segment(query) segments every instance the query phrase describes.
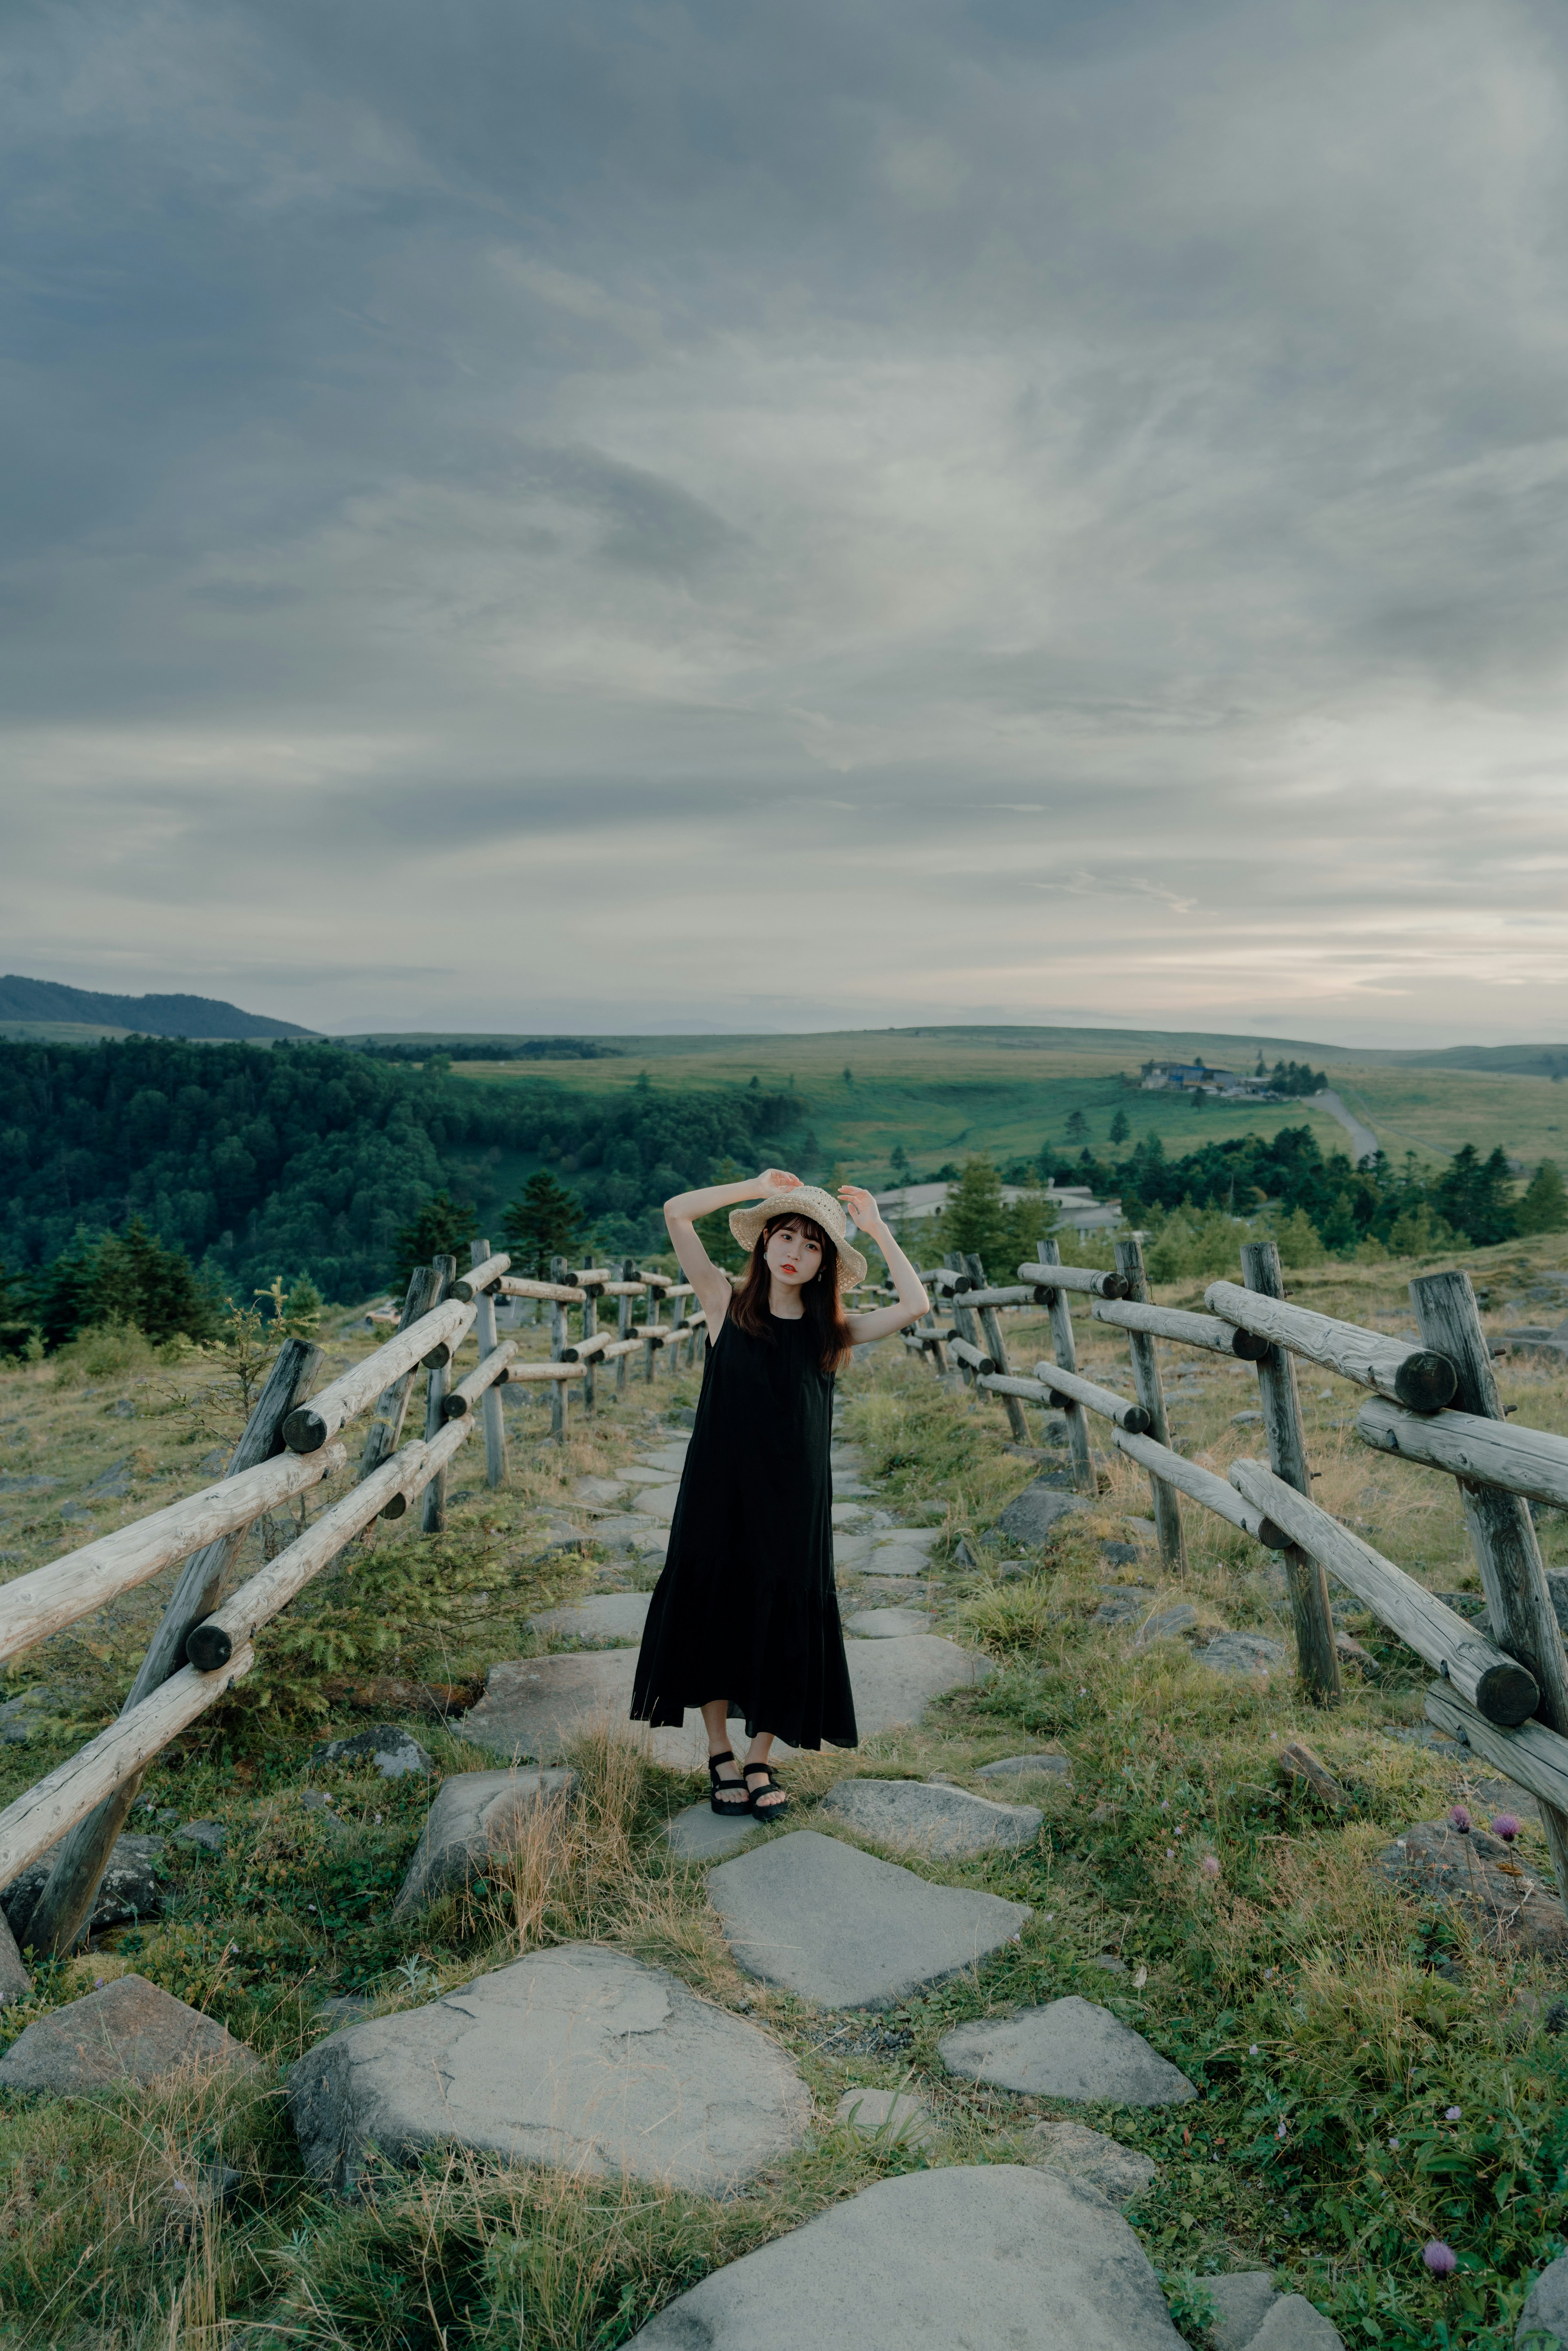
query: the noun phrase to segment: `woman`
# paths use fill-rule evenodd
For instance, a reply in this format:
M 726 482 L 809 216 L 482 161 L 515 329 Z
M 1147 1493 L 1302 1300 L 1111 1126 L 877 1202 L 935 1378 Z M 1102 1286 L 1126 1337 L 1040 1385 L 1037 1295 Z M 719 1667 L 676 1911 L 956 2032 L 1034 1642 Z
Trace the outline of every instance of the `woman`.
M 866 1259 L 848 1244 L 844 1208 L 828 1193 L 770 1168 L 754 1179 L 682 1193 L 664 1204 L 674 1249 L 708 1322 L 704 1378 L 663 1573 L 650 1603 L 632 1693 L 632 1718 L 678 1727 L 688 1706 L 700 1707 L 708 1736 L 711 1808 L 719 1814 L 777 1821 L 788 1806 L 768 1764 L 775 1737 L 800 1749 L 858 1744 L 832 1571 L 830 1451 L 834 1377 L 853 1345 L 894 1333 L 927 1311 L 927 1294 L 863 1188 L 846 1184 L 840 1193 L 858 1226 L 881 1249 L 898 1291 L 898 1305 L 846 1315 L 841 1294 L 864 1279 Z M 760 1205 L 732 1210 L 729 1228 L 752 1257 L 738 1290 L 710 1259 L 694 1228 L 697 1217 L 760 1195 Z M 744 1715 L 749 1743 L 744 1765 L 736 1762 L 726 1727 L 732 1703 Z

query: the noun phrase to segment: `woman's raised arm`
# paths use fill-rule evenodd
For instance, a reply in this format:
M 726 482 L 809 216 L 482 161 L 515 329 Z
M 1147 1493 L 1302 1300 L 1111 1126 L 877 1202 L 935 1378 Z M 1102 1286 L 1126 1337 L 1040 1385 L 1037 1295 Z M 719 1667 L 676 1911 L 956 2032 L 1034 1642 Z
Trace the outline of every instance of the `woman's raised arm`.
M 677 1260 L 697 1296 L 715 1340 L 727 1311 L 731 1291 L 727 1275 L 712 1261 L 695 1230 L 695 1220 L 718 1209 L 799 1187 L 800 1178 L 785 1171 L 768 1168 L 753 1177 L 729 1184 L 696 1188 L 673 1196 L 664 1203 L 664 1217 Z
M 840 1196 L 859 1230 L 873 1242 L 884 1258 L 898 1293 L 898 1304 L 846 1316 L 856 1344 L 882 1338 L 907 1327 L 928 1310 L 930 1300 L 913 1266 L 883 1219 L 872 1193 L 862 1187 L 847 1184 L 840 1187 Z

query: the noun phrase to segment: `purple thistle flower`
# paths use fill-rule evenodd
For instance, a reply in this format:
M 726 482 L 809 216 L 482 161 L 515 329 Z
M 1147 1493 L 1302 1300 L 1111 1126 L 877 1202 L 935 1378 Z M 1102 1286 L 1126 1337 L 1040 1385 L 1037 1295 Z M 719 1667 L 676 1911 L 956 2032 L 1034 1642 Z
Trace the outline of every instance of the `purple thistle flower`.
M 1456 2122 L 1462 2118 L 1462 2109 L 1457 2105 L 1450 2105 L 1446 2109 L 1445 2119 L 1449 2122 Z
M 1491 1819 L 1491 1832 L 1506 1843 L 1511 1844 L 1521 1834 L 1521 1823 L 1516 1816 L 1507 1813 L 1500 1813 Z
M 1454 1829 L 1461 1834 L 1469 1833 L 1472 1826 L 1471 1817 L 1467 1808 L 1462 1804 L 1456 1803 L 1449 1811 L 1448 1819 Z
M 1448 2277 L 1458 2268 L 1458 2257 L 1448 2244 L 1438 2240 L 1431 2240 L 1424 2248 L 1423 2260 L 1429 2272 L 1437 2277 Z

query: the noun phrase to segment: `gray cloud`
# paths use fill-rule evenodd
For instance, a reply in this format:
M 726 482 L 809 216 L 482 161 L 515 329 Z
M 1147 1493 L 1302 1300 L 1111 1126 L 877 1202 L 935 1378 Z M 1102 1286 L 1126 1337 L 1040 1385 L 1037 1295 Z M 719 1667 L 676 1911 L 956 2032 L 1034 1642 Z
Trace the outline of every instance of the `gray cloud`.
M 1045 10 L 1013 0 L 584 6 L 300 0 L 85 0 L 73 10 L 14 9 L 0 37 L 0 172 L 9 215 L 0 601 L 5 619 L 4 910 L 14 967 L 92 984 L 214 987 L 316 1025 L 725 1019 L 759 1026 L 983 1018 L 1272 1026 L 1354 1040 L 1564 1034 L 1563 739 L 1567 609 L 1563 26 L 1538 5 L 1108 0 Z

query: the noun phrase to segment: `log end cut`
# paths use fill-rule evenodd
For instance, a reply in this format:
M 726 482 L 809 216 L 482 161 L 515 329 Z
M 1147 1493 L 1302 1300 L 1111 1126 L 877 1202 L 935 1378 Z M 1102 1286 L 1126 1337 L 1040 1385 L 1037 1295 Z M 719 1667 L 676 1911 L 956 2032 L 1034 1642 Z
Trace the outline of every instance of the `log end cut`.
M 1398 1401 L 1410 1410 L 1433 1414 L 1449 1403 L 1457 1391 L 1458 1376 L 1455 1365 L 1448 1356 L 1429 1349 L 1414 1350 L 1400 1364 L 1394 1378 Z
M 1511 1658 L 1484 1669 L 1477 1683 L 1474 1702 L 1483 1718 L 1502 1727 L 1514 1728 L 1532 1718 L 1540 1703 L 1541 1694 L 1538 1683 L 1526 1667 Z
M 291 1413 L 284 1423 L 283 1437 L 288 1449 L 298 1454 L 311 1454 L 326 1444 L 331 1432 L 325 1418 L 311 1406 L 300 1406 Z

